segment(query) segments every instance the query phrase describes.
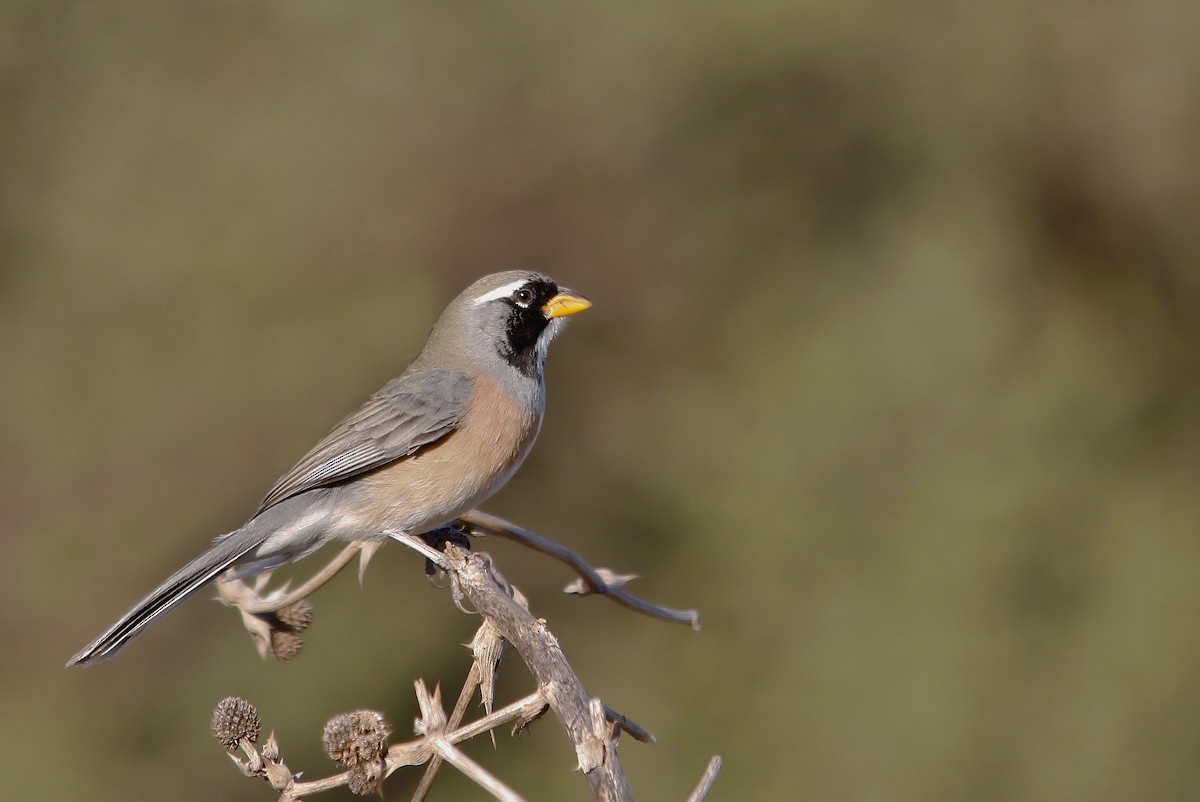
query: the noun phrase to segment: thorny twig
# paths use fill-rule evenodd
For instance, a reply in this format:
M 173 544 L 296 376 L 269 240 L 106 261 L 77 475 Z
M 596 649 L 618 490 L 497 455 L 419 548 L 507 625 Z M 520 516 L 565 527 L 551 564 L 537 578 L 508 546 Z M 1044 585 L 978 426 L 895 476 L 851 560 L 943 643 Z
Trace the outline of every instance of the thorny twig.
M 565 592 L 581 595 L 603 595 L 630 609 L 648 616 L 676 623 L 689 624 L 695 631 L 700 629 L 699 612 L 693 609 L 677 610 L 651 603 L 624 589 L 623 585 L 636 575 L 618 575 L 603 568 L 594 568 L 577 554 L 559 543 L 498 517 L 477 509 L 463 515 L 460 520 L 467 528 L 468 533 L 476 535 L 491 535 L 505 538 L 552 557 L 569 566 L 580 576 L 582 583 L 568 585 Z
M 531 672 L 575 748 L 579 768 L 583 771 L 595 798 L 602 800 L 626 800 L 633 798 L 617 750 L 618 727 L 607 721 L 602 703 L 588 694 L 543 621 L 537 620 L 508 594 L 490 561 L 449 544 L 436 562 L 453 577 L 452 589 L 466 598 L 517 651 Z M 401 533 L 388 534 L 433 559 L 423 541 Z
M 568 549 L 501 519 L 474 510 L 451 528 L 417 537 L 397 532 L 386 533 L 416 551 L 448 575 L 454 603 L 465 612 L 464 600 L 485 619 L 472 643 L 474 661 L 451 715 L 445 715 L 438 688 L 431 694 L 419 679 L 416 686 L 421 715 L 416 724 L 418 739 L 389 747 L 375 768 L 353 765 L 350 771 L 303 783 L 281 763 L 273 734 L 261 754 L 239 742 L 248 759 L 233 758 L 249 776 L 261 776 L 282 793 L 281 802 L 348 784 L 355 793 L 365 793 L 402 766 L 428 764 L 413 799 L 423 800 L 442 762 L 453 765 L 500 800 L 521 800 L 517 794 L 456 748 L 455 743 L 488 731 L 515 719 L 517 732 L 550 708 L 561 722 L 575 748 L 580 769 L 584 772 L 595 800 L 633 799 L 616 749 L 620 731 L 652 744 L 654 736 L 587 693 L 543 621 L 533 618 L 524 597 L 497 572 L 489 557 L 458 547 L 462 532 L 507 537 L 569 564 L 581 577 L 578 593 L 606 595 L 626 607 L 660 619 L 700 626 L 695 610 L 679 611 L 653 605 L 620 587 L 629 579 L 602 568 L 596 570 Z M 223 602 L 238 608 L 264 656 L 270 652 L 285 612 L 328 581 L 360 552 L 364 564 L 375 550 L 356 543 L 345 548 L 323 569 L 296 590 L 265 591 L 265 577 L 251 585 L 236 579 L 219 583 Z M 512 643 L 538 683 L 538 691 L 499 710 L 492 711 L 495 672 L 504 642 Z M 689 800 L 704 800 L 721 764 L 716 757 Z M 478 688 L 488 714 L 468 725 L 460 724 Z
M 240 601 L 237 606 L 244 611 L 252 614 L 273 613 L 283 608 L 306 598 L 325 584 L 340 572 L 362 549 L 361 544 L 355 543 L 345 547 L 326 566 L 295 590 L 288 590 L 287 586 L 267 596 L 251 595 Z M 232 580 L 221 584 L 230 585 L 242 580 Z
M 564 592 L 581 596 L 602 595 L 636 612 L 662 620 L 690 625 L 695 631 L 700 629 L 699 612 L 693 609 L 678 610 L 654 604 L 626 590 L 623 585 L 638 576 L 634 574 L 618 574 L 606 568 L 595 568 L 572 550 L 556 542 L 497 516 L 474 509 L 443 529 L 448 537 L 453 538 L 452 533 L 463 532 L 476 536 L 497 536 L 513 541 L 558 560 L 576 572 L 580 578 L 565 587 Z M 265 589 L 270 573 L 259 574 L 252 585 L 241 578 L 222 579 L 217 584 L 221 601 L 241 612 L 244 625 L 254 638 L 261 656 L 266 657 L 274 652 L 272 636 L 279 631 L 270 616 L 289 606 L 301 602 L 339 573 L 356 556 L 360 557 L 360 582 L 367 563 L 379 546 L 378 542 L 358 542 L 346 546 L 324 567 L 293 591 L 286 585 L 270 592 Z M 445 569 L 433 555 L 438 553 L 431 547 L 420 551 L 431 563 Z
M 383 777 L 388 776 L 401 767 L 424 764 L 435 754 L 445 757 L 455 744 L 489 731 L 510 721 L 523 721 L 535 716 L 547 705 L 541 693 L 536 692 L 463 726 L 450 729 L 436 694 L 430 695 L 422 682 L 417 680 L 418 701 L 422 714 L 416 725 L 421 737 L 389 746 L 383 758 Z M 249 738 L 239 738 L 237 745 L 246 756 L 246 760 L 230 755 L 247 776 L 259 776 L 281 792 L 280 802 L 294 802 L 310 795 L 346 785 L 350 782 L 352 771 L 347 771 L 316 780 L 301 783 L 283 762 L 273 733 L 260 752 Z

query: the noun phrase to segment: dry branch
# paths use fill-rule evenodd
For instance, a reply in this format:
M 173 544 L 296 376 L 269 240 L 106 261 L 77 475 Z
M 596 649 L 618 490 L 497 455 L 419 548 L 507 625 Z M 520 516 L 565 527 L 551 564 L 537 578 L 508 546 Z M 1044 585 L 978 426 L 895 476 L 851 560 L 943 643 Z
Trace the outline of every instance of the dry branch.
M 246 736 L 219 735 L 244 774 L 261 777 L 281 793 L 280 802 L 294 802 L 307 795 L 347 784 L 354 793 L 374 792 L 381 781 L 402 766 L 427 765 L 413 800 L 423 800 L 442 765 L 451 765 L 500 800 L 520 800 L 521 796 L 454 746 L 459 742 L 486 732 L 513 721 L 515 731 L 525 728 L 549 707 L 560 721 L 572 744 L 594 799 L 616 802 L 633 799 L 617 750 L 621 731 L 650 744 L 655 736 L 589 695 L 543 620 L 533 617 L 522 594 L 502 577 L 487 554 L 471 552 L 462 532 L 507 537 L 565 562 L 580 574 L 582 594 L 603 594 L 637 612 L 698 627 L 698 613 L 658 607 L 622 589 L 628 577 L 592 567 L 568 549 L 508 522 L 476 511 L 455 525 L 418 537 L 393 531 L 386 534 L 426 557 L 428 569 L 439 568 L 448 578 L 453 601 L 464 612 L 478 612 L 484 620 L 471 644 L 474 657 L 472 667 L 449 717 L 441 705 L 440 688 L 430 692 L 420 679 L 415 684 L 421 714 L 416 723 L 417 739 L 386 747 L 387 729 L 381 714 L 365 711 L 336 718 L 327 725 L 327 747 L 349 770 L 326 778 L 301 783 L 283 763 L 273 734 L 260 753 Z M 335 575 L 358 553 L 364 565 L 375 549 L 356 544 L 344 548 L 329 564 L 296 590 L 267 591 L 265 576 L 250 584 L 236 579 L 220 582 L 221 601 L 239 609 L 263 656 L 272 653 L 283 660 L 276 643 L 291 643 L 299 652 L 299 633 L 312 617 L 305 598 Z M 517 651 L 537 682 L 537 692 L 493 712 L 494 677 L 505 642 Z M 477 689 L 488 714 L 464 726 L 461 722 Z M 703 800 L 720 767 L 716 757 L 690 799 Z M 372 724 L 356 736 L 355 721 Z M 239 748 L 246 759 L 232 755 Z
M 556 639 L 541 620 L 535 619 L 529 611 L 514 600 L 486 555 L 468 552 L 449 543 L 444 554 L 434 551 L 420 539 L 401 533 L 388 534 L 421 553 L 451 574 L 453 592 L 464 597 L 517 651 L 534 677 L 541 692 L 563 726 L 576 751 L 578 766 L 586 776 L 594 798 L 614 802 L 633 798 L 617 752 L 618 728 L 607 720 L 602 707 L 598 721 L 592 710 L 594 699 L 589 695 L 565 658 Z
M 491 535 L 505 538 L 547 555 L 571 567 L 580 577 L 582 584 L 572 583 L 564 591 L 580 595 L 603 595 L 628 608 L 645 615 L 667 621 L 686 624 L 696 630 L 700 629 L 699 612 L 693 609 L 677 610 L 651 603 L 624 589 L 623 585 L 637 575 L 621 575 L 604 568 L 594 568 L 573 551 L 552 540 L 498 517 L 479 510 L 473 510 L 460 518 L 467 532 L 474 535 Z

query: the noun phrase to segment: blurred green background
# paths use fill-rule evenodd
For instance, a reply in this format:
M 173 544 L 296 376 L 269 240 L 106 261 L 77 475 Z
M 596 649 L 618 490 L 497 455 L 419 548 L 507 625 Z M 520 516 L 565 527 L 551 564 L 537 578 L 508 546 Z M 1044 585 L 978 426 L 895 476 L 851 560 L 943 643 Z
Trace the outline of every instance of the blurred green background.
M 317 0 L 80 3 L 43 0 L 0 5 L 0 636 L 0 797 L 7 799 L 273 799 L 270 789 L 240 777 L 207 732 L 211 707 L 227 693 L 248 696 L 279 735 L 288 765 L 315 778 L 334 768 L 319 752 L 322 722 L 349 708 L 380 708 L 407 737 L 417 676 L 458 689 L 475 624 L 420 576 L 420 559 L 391 546 L 373 564 L 362 590 L 348 573 L 314 598 L 318 619 L 297 662 L 261 663 L 233 613 L 199 597 L 98 669 L 63 671 L 64 660 L 215 535 L 239 526 L 271 483 L 337 420 L 407 364 L 445 302 L 480 274 L 513 266 L 539 268 L 594 298 L 550 356 L 548 422 L 527 466 L 486 508 L 572 545 L 595 563 L 644 575 L 634 589 L 659 603 L 702 610 L 702 632 L 639 618 L 603 600 L 560 596 L 567 572 L 507 543 L 483 543 L 557 634 L 588 688 L 659 736 L 655 747 L 624 741 L 621 754 L 641 798 L 683 800 L 714 752 L 727 760 L 712 799 L 882 800 L 1180 800 L 1200 798 L 1200 427 L 1200 6 L 1192 0 L 923 3 L 330 3 Z M 531 799 L 584 799 L 587 790 L 556 724 L 547 719 L 520 741 L 473 744 L 471 752 Z M 432 799 L 486 798 L 446 771 Z M 511 660 L 500 695 L 525 694 L 529 677 Z M 387 798 L 406 799 L 417 773 L 391 779 Z

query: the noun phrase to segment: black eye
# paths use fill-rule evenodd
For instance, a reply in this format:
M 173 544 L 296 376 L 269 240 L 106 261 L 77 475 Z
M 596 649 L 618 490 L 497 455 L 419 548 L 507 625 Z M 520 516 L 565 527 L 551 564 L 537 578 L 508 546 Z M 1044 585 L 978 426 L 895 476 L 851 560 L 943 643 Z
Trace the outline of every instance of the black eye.
M 527 308 L 533 299 L 533 293 L 527 289 L 520 289 L 513 293 L 514 300 L 520 305 Z

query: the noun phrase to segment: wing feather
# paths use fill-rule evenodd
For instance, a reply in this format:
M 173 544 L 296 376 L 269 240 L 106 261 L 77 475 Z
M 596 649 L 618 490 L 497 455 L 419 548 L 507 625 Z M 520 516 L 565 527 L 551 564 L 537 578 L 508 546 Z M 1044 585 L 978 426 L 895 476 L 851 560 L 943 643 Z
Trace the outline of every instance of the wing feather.
M 405 374 L 387 384 L 356 411 L 342 421 L 288 472 L 280 478 L 263 500 L 256 514 L 285 499 L 314 488 L 335 484 L 410 455 L 448 435 L 458 426 L 473 391 L 473 380 L 464 373 L 446 370 L 426 370 Z

